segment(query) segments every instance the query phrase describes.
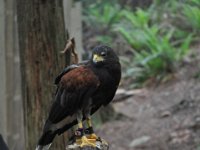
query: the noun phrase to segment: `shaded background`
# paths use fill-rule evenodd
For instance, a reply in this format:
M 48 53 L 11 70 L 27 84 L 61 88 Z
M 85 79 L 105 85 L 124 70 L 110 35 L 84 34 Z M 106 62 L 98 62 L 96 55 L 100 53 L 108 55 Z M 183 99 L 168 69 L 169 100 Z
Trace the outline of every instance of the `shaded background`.
M 118 53 L 122 65 L 123 75 L 120 86 L 112 105 L 98 112 L 94 117 L 97 133 L 110 142 L 110 149 L 121 150 L 196 150 L 200 149 L 200 138 L 199 134 L 200 124 L 200 86 L 199 82 L 200 72 L 199 64 L 200 54 L 199 39 L 200 31 L 200 0 L 112 0 L 108 1 L 104 0 L 85 0 L 81 1 L 75 0 L 42 1 L 38 0 L 26 2 L 26 0 L 0 0 L 0 77 L 1 81 L 0 88 L 0 133 L 11 150 L 34 149 L 54 95 L 55 87 L 53 83 L 54 77 L 66 66 L 70 64 L 70 55 L 63 56 L 59 53 L 64 49 L 66 40 L 71 37 L 75 37 L 78 54 L 82 60 L 88 59 L 92 48 L 99 44 L 105 44 L 110 46 Z M 67 139 L 67 135 L 58 137 L 52 149 L 64 149 Z

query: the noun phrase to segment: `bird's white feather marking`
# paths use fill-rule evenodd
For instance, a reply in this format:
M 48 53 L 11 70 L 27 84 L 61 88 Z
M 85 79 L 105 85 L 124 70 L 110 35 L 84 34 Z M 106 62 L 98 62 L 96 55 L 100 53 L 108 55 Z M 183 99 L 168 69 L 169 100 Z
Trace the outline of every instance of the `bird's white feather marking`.
M 65 125 L 70 123 L 76 119 L 75 115 L 71 115 L 73 116 L 69 116 L 65 118 L 59 122 L 55 124 L 52 124 L 51 127 L 51 131 L 57 131 L 55 130 L 60 129 L 65 126 Z
M 40 145 L 39 144 L 36 148 L 36 150 L 49 150 L 50 147 L 52 143 L 49 144 L 44 146 Z

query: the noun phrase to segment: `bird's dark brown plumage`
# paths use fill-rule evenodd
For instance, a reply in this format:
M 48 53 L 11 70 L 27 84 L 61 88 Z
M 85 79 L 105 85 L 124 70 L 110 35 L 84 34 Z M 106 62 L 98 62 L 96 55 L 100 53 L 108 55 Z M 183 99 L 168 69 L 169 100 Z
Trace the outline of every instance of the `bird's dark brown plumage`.
M 63 88 L 68 88 L 66 89 L 74 91 L 89 86 L 96 86 L 96 88 L 99 84 L 99 82 L 98 78 L 90 68 L 85 66 L 79 66 L 81 67 L 76 68 L 68 73 L 63 75 L 62 79 L 61 77 L 60 86 Z
M 64 71 L 56 78 L 55 82 L 58 86 L 54 102 L 52 106 L 47 120 L 44 127 L 43 133 L 39 140 L 37 150 L 42 149 L 43 146 L 50 144 L 53 140 L 56 134 L 60 134 L 70 128 L 77 123 L 75 115 L 79 109 L 83 111 L 83 117 L 85 117 L 84 113 L 86 109 L 91 108 L 91 115 L 102 106 L 108 104 L 113 98 L 118 87 L 121 76 L 121 69 L 118 57 L 110 47 L 106 46 L 97 46 L 93 51 L 92 57 L 90 60 L 80 64 L 70 66 L 64 69 Z

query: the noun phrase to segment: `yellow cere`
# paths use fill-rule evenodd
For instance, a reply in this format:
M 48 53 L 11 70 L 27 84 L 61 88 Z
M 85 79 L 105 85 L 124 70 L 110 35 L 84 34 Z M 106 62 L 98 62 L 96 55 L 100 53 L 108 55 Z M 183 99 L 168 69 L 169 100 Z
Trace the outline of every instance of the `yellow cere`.
M 95 62 L 99 62 L 104 60 L 104 58 L 103 57 L 96 54 L 94 54 L 93 57 L 93 61 Z

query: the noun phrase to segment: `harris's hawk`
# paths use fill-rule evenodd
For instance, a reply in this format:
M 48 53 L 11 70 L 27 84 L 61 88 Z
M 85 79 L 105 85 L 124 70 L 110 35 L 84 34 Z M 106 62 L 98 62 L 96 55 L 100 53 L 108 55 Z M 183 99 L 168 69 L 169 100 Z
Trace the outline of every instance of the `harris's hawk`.
M 50 110 L 49 116 L 45 123 L 42 135 L 39 140 L 36 150 L 48 149 L 54 138 L 58 133 L 58 135 L 71 128 L 73 125 L 78 124 L 78 130 L 80 134 L 80 139 L 79 143 L 81 147 L 85 145 L 96 146 L 91 142 L 91 138 L 95 140 L 98 138 L 93 131 L 91 120 L 91 115 L 101 107 L 106 105 L 110 103 L 114 96 L 119 84 L 121 76 L 121 68 L 118 57 L 115 53 L 111 48 L 107 46 L 102 45 L 94 48 L 93 50 L 91 59 L 85 62 L 76 65 L 72 65 L 64 69 L 62 73 L 57 76 L 55 83 L 59 86 L 56 92 L 55 99 Z M 82 121 L 86 119 L 89 131 L 89 135 L 85 136 Z

